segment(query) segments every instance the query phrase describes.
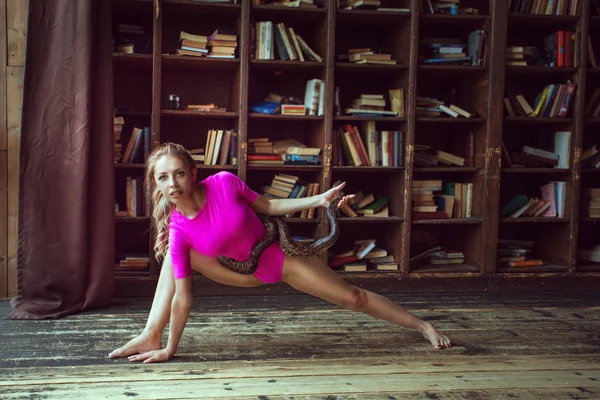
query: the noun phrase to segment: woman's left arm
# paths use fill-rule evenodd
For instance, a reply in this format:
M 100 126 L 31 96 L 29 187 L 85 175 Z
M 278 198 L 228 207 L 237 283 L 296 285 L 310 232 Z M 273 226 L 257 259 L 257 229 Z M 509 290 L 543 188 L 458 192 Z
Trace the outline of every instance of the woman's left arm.
M 330 203 L 337 197 L 339 191 L 342 190 L 346 183 L 344 182 L 339 185 L 330 189 L 326 192 L 312 196 L 303 198 L 283 199 L 275 199 L 260 195 L 251 206 L 256 212 L 273 216 L 280 216 L 295 213 L 307 209 L 321 207 L 328 207 Z M 351 198 L 355 195 L 346 195 L 340 201 L 338 207 L 346 203 Z

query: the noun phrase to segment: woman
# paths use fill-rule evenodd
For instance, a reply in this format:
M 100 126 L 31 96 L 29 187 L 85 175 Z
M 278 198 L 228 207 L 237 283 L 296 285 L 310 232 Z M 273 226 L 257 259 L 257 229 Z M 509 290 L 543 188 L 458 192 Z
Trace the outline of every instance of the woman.
M 264 236 L 266 229 L 255 213 L 279 216 L 315 207 L 327 207 L 345 185 L 345 182 L 321 194 L 301 199 L 271 199 L 257 194 L 235 175 L 228 172 L 219 172 L 196 184 L 196 169 L 193 159 L 181 145 L 164 142 L 147 159 L 146 183 L 154 182 L 156 186 L 153 195 L 153 214 L 157 235 L 154 246 L 157 257 L 165 257 L 146 327 L 141 334 L 123 346 L 106 355 L 107 358 L 129 357 L 129 361 L 157 362 L 168 361 L 174 356 L 188 318 L 192 303 L 191 276 L 192 269 L 222 284 L 244 287 L 251 287 L 282 281 L 302 292 L 310 294 L 345 308 L 361 312 L 421 332 L 437 349 L 451 346 L 450 340 L 439 332 L 429 323 L 421 320 L 384 297 L 348 284 L 317 257 L 298 259 L 285 255 L 277 242 L 265 249 L 261 255 L 256 273 L 249 275 L 237 274 L 221 265 L 215 257 L 226 256 L 245 261 L 253 245 Z M 168 341 L 164 349 L 161 344 L 161 335 L 168 322 L 170 326 Z M 338 206 L 344 204 L 352 196 L 344 196 Z

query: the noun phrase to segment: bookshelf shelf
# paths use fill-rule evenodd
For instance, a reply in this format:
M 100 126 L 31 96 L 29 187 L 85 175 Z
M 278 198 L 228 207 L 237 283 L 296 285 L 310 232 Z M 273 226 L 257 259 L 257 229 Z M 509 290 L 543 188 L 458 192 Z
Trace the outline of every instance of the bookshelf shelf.
M 331 171 L 338 172 L 362 172 L 369 173 L 392 172 L 396 172 L 403 171 L 405 167 L 399 166 L 401 167 L 373 166 L 333 166 Z
M 580 217 L 579 220 L 580 222 L 591 223 L 595 224 L 596 223 L 600 223 L 600 218 L 582 217 Z
M 568 273 L 569 271 L 568 267 L 559 265 L 548 264 L 539 266 L 519 267 L 503 267 L 505 266 L 498 267 L 498 272 L 501 273 L 516 274 L 547 273 Z
M 428 65 L 420 64 L 418 67 L 418 72 L 422 74 L 450 75 L 457 75 L 477 73 L 483 73 L 488 71 L 490 69 L 486 66 L 445 65 Z
M 380 271 L 369 269 L 367 271 L 359 272 L 346 272 L 342 270 L 338 270 L 338 274 L 345 279 L 352 280 L 358 279 L 359 280 L 365 280 L 386 278 L 389 279 L 398 279 L 403 275 L 398 271 Z
M 251 59 L 250 62 L 251 67 L 262 70 L 278 70 L 283 71 L 306 70 L 319 70 L 325 67 L 325 63 L 312 61 L 298 61 L 268 60 L 263 60 Z
M 455 26 L 459 25 L 472 23 L 476 24 L 480 24 L 489 20 L 489 16 L 480 14 L 481 15 L 459 15 L 437 14 L 421 14 L 419 16 L 421 23 L 426 24 L 447 24 Z
M 569 26 L 574 24 L 579 21 L 580 16 L 567 16 L 545 15 L 528 14 L 510 13 L 508 17 L 509 25 L 531 24 L 535 24 L 536 26 L 551 25 Z
M 282 121 L 296 121 L 294 122 L 303 121 L 320 121 L 324 120 L 324 116 L 292 115 L 271 114 L 257 113 L 249 113 L 248 116 L 253 119 L 277 120 Z
M 461 124 L 468 123 L 466 124 L 482 123 L 487 120 L 484 118 L 463 118 L 441 117 L 417 117 L 416 120 L 417 122 L 422 123 L 455 124 Z
M 407 23 L 411 16 L 410 12 L 406 13 L 394 12 L 383 12 L 375 10 L 364 10 L 357 9 L 353 10 L 337 10 L 337 18 L 340 24 L 340 25 L 361 23 L 359 24 L 398 23 Z
M 365 117 L 345 115 L 346 116 L 335 116 L 334 121 L 338 122 L 342 122 L 346 121 L 348 122 L 352 121 L 356 122 L 361 121 L 365 121 L 388 122 L 402 122 L 406 121 L 406 118 L 390 117 Z
M 569 67 L 557 67 L 535 66 L 523 66 L 507 65 L 506 68 L 507 75 L 515 76 L 520 75 L 571 75 L 577 72 L 579 68 Z
M 115 265 L 115 276 L 122 280 L 134 278 L 136 279 L 136 281 L 139 279 L 145 278 L 150 280 L 151 278 L 150 279 L 151 274 L 150 273 L 147 269 L 143 270 L 122 270 L 118 268 L 118 265 Z
M 236 15 L 240 13 L 242 8 L 241 4 L 220 3 L 214 2 L 200 2 L 196 0 L 162 0 L 163 4 L 168 7 L 171 6 L 182 6 L 187 7 L 182 10 L 184 11 L 188 11 L 192 10 L 198 12 L 217 12 L 221 14 L 224 13 L 230 13 Z
M 282 16 L 296 19 L 300 22 L 305 22 L 314 21 L 325 18 L 327 14 L 327 8 L 313 8 L 291 7 L 282 6 L 260 5 L 251 5 L 251 14 L 257 18 L 266 19 L 276 19 L 282 17 Z
M 516 168 L 502 168 L 502 172 L 507 173 L 538 173 L 557 174 L 570 173 L 571 171 L 570 169 L 562 168 L 543 168 L 523 167 L 523 168 L 520 167 Z
M 240 58 L 232 59 L 221 59 L 204 57 L 200 57 L 176 55 L 162 55 L 162 61 L 164 68 L 169 69 L 203 70 L 211 70 L 230 71 L 240 67 Z
M 149 222 L 150 218 L 148 217 L 143 216 L 133 217 L 122 217 L 116 216 L 115 219 L 116 222 L 126 223 L 135 222 Z
M 129 54 L 113 53 L 113 62 L 116 67 L 124 67 L 147 68 L 152 68 L 152 54 Z
M 247 165 L 247 170 L 253 170 L 258 171 L 262 170 L 267 171 L 276 171 L 281 170 L 288 174 L 294 171 L 321 171 L 323 166 L 317 165 L 257 165 Z
M 141 163 L 115 163 L 114 166 L 117 169 L 143 169 L 145 168 L 145 164 Z
M 150 117 L 152 112 L 148 111 L 128 111 L 124 110 L 122 111 L 120 110 L 115 113 L 116 116 L 121 116 L 126 117 L 130 116 L 145 117 Z
M 587 72 L 591 75 L 600 75 L 600 68 L 589 68 Z M 600 19 L 598 22 L 600 23 Z
M 501 218 L 499 222 L 508 223 L 512 223 L 516 224 L 525 223 L 567 223 L 571 220 L 567 218 L 547 217 L 520 217 L 518 218 Z
M 403 218 L 395 216 L 385 217 L 363 217 L 357 216 L 359 217 L 339 217 L 338 220 L 341 223 L 353 223 L 368 224 L 372 224 L 385 223 L 390 224 L 403 222 Z
M 413 219 L 412 223 L 416 225 L 475 225 L 483 223 L 483 219 L 479 218 L 448 218 L 446 219 L 419 219 L 417 220 Z
M 410 273 L 413 275 L 442 274 L 450 273 L 471 274 L 479 274 L 479 269 L 473 266 L 466 264 L 442 264 L 440 265 L 411 265 Z
M 200 164 L 196 163 L 196 167 L 199 169 L 212 170 L 225 170 L 234 171 L 238 169 L 238 167 L 237 166 L 229 165 L 210 165 Z
M 508 123 L 521 124 L 569 124 L 573 122 L 573 118 L 569 117 L 565 118 L 558 118 L 536 117 L 504 117 L 504 121 Z
M 388 73 L 396 73 L 400 71 L 404 71 L 409 69 L 409 65 L 407 64 L 358 64 L 347 62 L 337 62 L 335 66 L 336 71 L 355 72 L 360 73 L 366 72 Z
M 113 54 L 114 106 L 124 118 L 119 149 L 125 151 L 134 127 L 150 127 L 152 147 L 169 140 L 196 149 L 205 147 L 211 130 L 235 131 L 235 166 L 229 157 L 224 166 L 197 163 L 198 175 L 205 176 L 224 170 L 234 173 L 256 190 L 279 173 L 295 175 L 310 183 L 318 183 L 321 194 L 339 178 L 348 182 L 348 191 L 389 195 L 390 217 L 341 217 L 340 248 L 354 239 L 376 239 L 378 246 L 393 254 L 400 271 L 338 272 L 355 284 L 378 291 L 429 290 L 526 290 L 574 288 L 576 281 L 588 285 L 592 276 L 600 282 L 600 264 L 587 269 L 588 262 L 577 261 L 577 247 L 598 245 L 600 219 L 580 217 L 580 188 L 600 186 L 600 169 L 583 168 L 575 157 L 597 142 L 596 127 L 600 126 L 600 119 L 582 115 L 594 89 L 600 82 L 600 68 L 590 68 L 586 59 L 579 67 L 505 66 L 505 46 L 532 45 L 543 48 L 545 37 L 561 29 L 580 32 L 578 54 L 585 54 L 589 36 L 596 47 L 600 21 L 589 3 L 578 16 L 553 16 L 509 13 L 505 0 L 471 0 L 465 6 L 478 8 L 481 15 L 433 15 L 420 12 L 421 2 L 404 0 L 397 6 L 410 8 L 410 12 L 385 12 L 365 9 L 339 10 L 335 1 L 327 0 L 323 8 L 280 7 L 239 0 L 239 4 L 203 2 L 195 0 L 111 0 L 113 32 L 122 24 L 142 25 L 152 54 Z M 151 260 L 147 271 L 126 271 L 116 268 L 121 295 L 152 295 L 161 269 L 153 254 L 153 228 L 149 217 L 115 217 L 115 246 L 118 254 L 147 252 Z M 413 219 L 411 204 L 414 180 L 443 180 L 445 191 L 462 182 L 472 196 L 472 214 L 473 218 Z M 356 126 L 365 145 L 375 121 L 375 131 L 402 131 L 400 167 L 361 167 L 336 165 L 348 162 L 340 132 L 347 125 Z M 578 84 L 567 118 L 506 117 L 504 99 L 514 85 L 531 104 L 544 86 L 568 80 Z M 324 61 L 283 61 L 275 45 L 274 60 L 255 60 L 257 21 L 281 22 L 292 28 Z M 423 64 L 425 39 L 452 37 L 465 44 L 474 30 L 488 31 L 485 66 Z M 564 213 L 568 218 L 525 217 L 500 219 L 499 212 L 515 193 L 538 197 L 540 187 L 550 181 L 568 181 Z M 505 168 L 501 145 L 514 152 L 523 144 L 552 149 L 552 134 L 557 131 L 571 131 L 572 166 L 568 169 L 548 168 Z M 249 145 L 249 140 L 264 137 L 274 140 L 295 139 L 309 147 L 321 148 L 321 165 L 249 165 L 246 154 L 261 147 Z M 251 112 L 251 107 L 271 93 L 303 99 L 309 79 L 323 80 L 324 116 L 273 115 Z M 208 36 L 218 29 L 236 33 L 236 59 L 220 59 L 175 55 L 181 31 Z M 389 111 L 389 89 L 404 88 L 405 118 L 344 115 L 344 111 L 363 94 L 383 94 Z M 496 262 L 499 239 L 529 240 L 548 265 L 539 268 L 505 269 Z M 426 237 L 465 254 L 464 265 L 410 265 L 411 249 L 419 247 L 418 237 Z M 426 145 L 473 161 L 472 167 L 421 167 L 413 162 L 415 145 Z M 126 204 L 126 178 L 136 178 L 141 186 L 144 173 L 143 157 L 130 164 L 115 163 L 115 201 L 122 211 Z M 416 113 L 417 97 L 436 98 L 476 113 L 474 118 L 435 117 L 436 112 Z M 374 48 L 398 61 L 396 65 L 353 64 L 337 58 L 351 48 Z M 314 219 L 286 218 L 294 234 L 322 237 L 328 230 L 328 221 L 320 209 Z M 184 105 L 214 103 L 228 112 L 200 112 L 168 109 L 168 94 L 180 95 Z M 250 294 L 279 293 L 277 285 L 248 289 Z M 205 295 L 218 294 L 220 289 L 211 284 Z M 335 247 L 322 256 L 335 254 Z
M 595 273 L 600 272 L 600 265 L 598 264 L 585 264 L 577 267 L 577 271 L 580 272 Z
M 477 167 L 414 167 L 414 173 L 420 172 L 449 173 L 457 172 L 466 173 L 472 173 L 477 172 L 481 169 Z
M 184 110 L 173 110 L 163 109 L 160 114 L 165 117 L 190 118 L 195 118 L 218 119 L 235 119 L 240 115 L 236 112 L 203 112 Z

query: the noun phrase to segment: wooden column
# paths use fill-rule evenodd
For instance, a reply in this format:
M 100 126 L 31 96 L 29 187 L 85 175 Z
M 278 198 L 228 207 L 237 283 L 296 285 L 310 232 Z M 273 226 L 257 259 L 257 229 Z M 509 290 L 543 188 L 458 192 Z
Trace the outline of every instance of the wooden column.
M 498 217 L 500 191 L 503 124 L 504 114 L 505 64 L 505 55 L 507 39 L 508 9 L 506 4 L 495 0 L 491 5 L 491 26 L 492 36 L 489 50 L 490 54 L 490 99 L 487 126 L 485 169 L 486 173 L 485 188 L 485 216 L 483 222 L 484 236 L 483 273 L 487 274 L 496 272 L 496 251 L 498 240 L 498 235 L 499 215 Z
M 6 70 L 7 66 L 6 49 L 7 43 L 6 20 L 6 0 L 0 0 L 0 104 L 0 206 L 0 298 L 7 298 L 8 288 L 8 215 L 7 192 L 8 188 L 7 147 L 6 95 Z
M 5 168 L 0 168 L 0 191 L 7 194 L 6 201 L 0 200 L 0 256 L 0 297 L 15 297 L 17 289 L 18 198 L 19 188 L 19 160 L 23 87 L 26 43 L 28 0 L 2 0 L 1 5 L 0 19 L 6 20 L 3 45 L 6 51 L 1 51 L 6 58 L 0 61 L 3 76 L 1 81 L 6 84 L 1 90 L 0 98 L 6 107 L 0 114 L 2 130 L 6 134 L 0 133 L 0 162 Z M 4 249 L 6 249 L 7 259 L 3 259 Z M 2 276 L 6 277 L 3 282 Z

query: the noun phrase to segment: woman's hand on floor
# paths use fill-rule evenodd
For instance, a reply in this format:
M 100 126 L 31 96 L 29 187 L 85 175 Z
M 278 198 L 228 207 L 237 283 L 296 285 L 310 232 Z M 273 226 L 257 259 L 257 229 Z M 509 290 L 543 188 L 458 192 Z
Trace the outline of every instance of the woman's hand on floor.
M 167 362 L 173 358 L 173 354 L 171 354 L 165 349 L 159 349 L 161 350 L 156 350 L 141 352 L 138 354 L 129 356 L 128 359 L 131 362 L 142 361 L 143 363 L 162 362 Z
M 162 347 L 160 334 L 152 335 L 144 332 L 123 346 L 105 355 L 106 358 L 119 358 L 154 350 L 160 350 Z

